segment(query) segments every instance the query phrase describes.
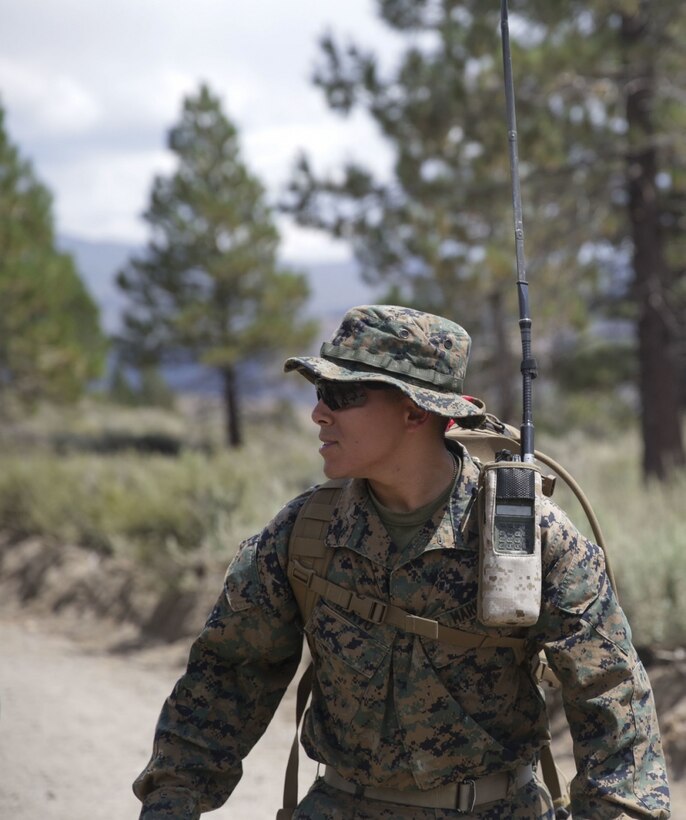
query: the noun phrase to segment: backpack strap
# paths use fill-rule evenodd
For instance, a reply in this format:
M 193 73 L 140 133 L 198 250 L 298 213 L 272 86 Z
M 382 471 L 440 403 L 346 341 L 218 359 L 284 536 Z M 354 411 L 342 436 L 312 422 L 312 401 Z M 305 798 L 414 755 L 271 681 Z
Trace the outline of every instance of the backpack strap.
M 494 646 L 511 647 L 522 659 L 525 639 L 479 635 L 444 625 L 435 620 L 410 614 L 401 608 L 378 599 L 362 596 L 347 588 L 327 580 L 326 575 L 334 551 L 325 547 L 326 533 L 346 480 L 332 480 L 322 485 L 311 494 L 298 514 L 290 537 L 287 573 L 304 622 L 310 615 L 318 596 L 372 623 L 389 625 L 406 632 L 461 648 L 476 648 Z
M 555 763 L 552 750 L 549 742 L 540 750 L 540 762 L 543 779 L 552 799 L 556 820 L 565 820 L 571 816 L 569 811 L 570 799 L 567 781 Z
M 399 607 L 371 597 L 361 596 L 351 590 L 327 580 L 294 559 L 289 565 L 288 574 L 294 588 L 298 586 L 313 593 L 315 597 L 321 597 L 346 611 L 351 612 L 372 623 L 389 625 L 406 632 L 461 648 L 506 647 L 513 649 L 521 660 L 525 643 L 525 639 L 477 634 L 446 626 L 435 620 L 414 615 Z
M 296 729 L 288 760 L 284 784 L 283 801 L 283 807 L 277 812 L 276 820 L 291 820 L 298 803 L 299 738 L 298 731 L 311 690 L 313 671 L 313 665 L 311 661 L 303 674 L 298 684 L 296 696 Z
M 288 549 L 288 575 L 292 580 L 292 565 L 296 562 L 305 569 L 316 573 L 320 576 L 325 577 L 333 554 L 333 550 L 327 550 L 325 546 L 326 533 L 346 481 L 342 479 L 328 481 L 315 489 L 300 509 L 291 532 Z M 291 585 L 304 623 L 314 607 L 317 596 L 316 591 L 297 583 Z
M 325 578 L 334 550 L 327 550 L 324 541 L 329 524 L 346 480 L 331 480 L 314 490 L 299 511 L 290 536 L 288 550 L 288 577 L 292 576 L 292 565 L 296 562 L 306 570 L 319 573 Z M 313 666 L 311 660 L 298 683 L 296 694 L 296 726 L 285 774 L 282 808 L 277 812 L 276 820 L 291 820 L 298 803 L 299 737 L 299 729 L 312 688 Z M 296 583 L 291 585 L 304 623 L 314 607 L 317 597 L 317 591 Z

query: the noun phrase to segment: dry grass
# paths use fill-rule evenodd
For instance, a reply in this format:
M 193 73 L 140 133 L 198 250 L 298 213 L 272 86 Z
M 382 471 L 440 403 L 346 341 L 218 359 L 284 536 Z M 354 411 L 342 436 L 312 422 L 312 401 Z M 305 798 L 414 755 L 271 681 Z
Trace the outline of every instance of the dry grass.
M 322 478 L 315 432 L 306 415 L 286 408 L 277 413 L 251 409 L 245 447 L 235 452 L 219 447 L 220 424 L 214 407 L 186 406 L 183 412 L 128 410 L 89 404 L 65 414 L 50 409 L 0 437 L 0 530 L 13 539 L 35 535 L 138 561 L 142 568 L 172 579 L 188 563 L 224 564 L 243 538 L 262 527 L 286 500 Z M 575 476 L 593 505 L 602 526 L 622 602 L 632 624 L 637 645 L 686 646 L 686 533 L 681 508 L 686 498 L 686 475 L 682 474 L 667 484 L 644 485 L 639 470 L 639 442 L 635 432 L 625 430 L 620 437 L 593 438 L 576 433 L 546 441 L 542 435 L 536 445 L 559 461 Z M 129 448 L 102 454 L 88 449 L 90 445 L 116 433 L 117 441 L 132 443 L 143 434 L 163 434 L 179 443 L 178 456 L 145 454 Z M 583 512 L 567 490 L 559 484 L 554 496 L 582 530 L 590 534 Z
M 686 527 L 683 522 L 683 507 L 686 500 L 686 472 L 676 473 L 668 483 L 644 482 L 640 468 L 640 443 L 636 431 L 625 431 L 620 435 L 602 438 L 589 438 L 577 433 L 560 440 L 541 443 L 540 447 L 565 466 L 581 485 L 599 520 L 605 540 L 609 561 L 614 571 L 620 599 L 632 625 L 635 642 L 642 646 L 686 646 Z M 567 489 L 557 484 L 555 499 L 570 512 L 577 526 L 590 536 L 591 530 L 580 507 Z

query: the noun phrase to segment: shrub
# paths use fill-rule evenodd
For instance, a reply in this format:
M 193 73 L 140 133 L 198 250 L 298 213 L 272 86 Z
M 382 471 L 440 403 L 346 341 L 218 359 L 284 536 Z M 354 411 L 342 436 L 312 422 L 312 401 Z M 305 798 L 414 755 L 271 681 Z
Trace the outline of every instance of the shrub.
M 286 432 L 273 424 L 257 427 L 246 446 L 239 451 L 183 449 L 176 458 L 113 448 L 107 456 L 70 447 L 58 454 L 45 446 L 4 455 L 0 460 L 0 528 L 15 538 L 37 535 L 75 544 L 107 554 L 121 553 L 134 558 L 145 566 L 158 568 L 192 553 L 230 556 L 240 540 L 261 526 L 291 497 L 321 478 L 315 435 L 302 432 L 297 424 Z
M 25 428 L 43 436 L 41 446 L 8 449 L 0 458 L 0 530 L 14 539 L 35 535 L 81 546 L 101 554 L 121 556 L 137 564 L 141 572 L 169 590 L 196 583 L 206 571 L 221 572 L 242 539 L 261 528 L 287 500 L 322 478 L 315 427 L 294 409 L 268 414 L 253 412 L 247 428 L 247 444 L 239 450 L 195 446 L 193 425 L 180 416 L 148 411 L 127 411 L 123 414 L 91 406 L 83 416 L 61 425 L 57 416 L 48 416 L 49 424 Z M 629 617 L 638 646 L 686 646 L 686 536 L 681 509 L 686 493 L 686 473 L 674 477 L 669 483 L 644 485 L 639 468 L 637 432 L 626 428 L 619 434 L 599 439 L 577 433 L 538 441 L 537 446 L 559 461 L 575 477 L 590 500 L 603 530 L 621 601 Z M 176 457 L 115 450 L 106 455 L 70 448 L 59 454 L 47 444 L 65 434 L 102 436 L 105 429 L 147 435 L 157 432 L 175 436 L 183 443 Z M 581 508 L 560 481 L 554 497 L 584 533 L 593 536 Z
M 676 473 L 668 483 L 644 482 L 639 465 L 639 441 L 636 431 L 626 430 L 600 440 L 576 433 L 538 445 L 562 464 L 576 479 L 589 499 L 598 518 L 606 544 L 609 562 L 614 572 L 620 601 L 630 620 L 636 644 L 640 646 L 685 646 L 686 641 L 686 529 L 683 525 L 681 508 L 686 497 L 686 472 Z M 559 481 L 554 497 L 570 514 L 579 528 L 592 538 L 591 529 L 581 508 Z

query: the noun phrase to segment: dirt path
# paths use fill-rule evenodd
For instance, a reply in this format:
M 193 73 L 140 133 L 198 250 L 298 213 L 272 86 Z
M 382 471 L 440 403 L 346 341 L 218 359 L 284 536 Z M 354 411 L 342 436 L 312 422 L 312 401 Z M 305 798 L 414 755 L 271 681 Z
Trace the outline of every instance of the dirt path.
M 188 645 L 125 655 L 106 654 L 60 633 L 48 634 L 33 621 L 0 619 L 0 817 L 15 820 L 135 820 L 140 806 L 131 791 L 131 782 L 148 760 L 155 721 L 161 705 L 181 671 Z M 217 820 L 250 817 L 260 820 L 273 819 L 280 804 L 283 773 L 293 735 L 293 692 L 291 688 L 268 731 L 245 762 L 245 775 L 227 806 L 209 815 Z M 673 818 L 686 817 L 686 787 L 683 781 L 674 784 Z M 301 792 L 315 775 L 315 765 L 306 759 L 301 762 Z M 560 761 L 566 769 L 570 760 L 567 750 L 561 749 Z
M 185 648 L 120 656 L 94 652 L 59 634 L 45 635 L 29 623 L 1 620 L 0 625 L 0 818 L 19 820 L 131 820 L 138 817 L 139 804 L 131 791 L 131 782 L 149 758 L 155 721 L 162 703 L 181 670 Z M 245 775 L 229 804 L 210 815 L 218 820 L 248 817 L 267 820 L 276 816 L 282 794 L 282 776 L 293 736 L 293 706 L 290 692 L 276 720 L 245 762 Z M 301 766 L 301 783 L 312 781 L 315 765 L 306 759 Z

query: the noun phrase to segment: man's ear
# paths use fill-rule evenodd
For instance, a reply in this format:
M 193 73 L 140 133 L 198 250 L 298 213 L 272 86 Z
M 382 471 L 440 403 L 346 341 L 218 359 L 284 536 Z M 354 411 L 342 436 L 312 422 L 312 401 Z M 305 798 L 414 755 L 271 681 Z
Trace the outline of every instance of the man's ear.
M 408 397 L 406 397 L 405 402 L 406 422 L 409 430 L 419 429 L 427 424 L 432 415 L 430 412 L 421 408 L 413 401 Z

